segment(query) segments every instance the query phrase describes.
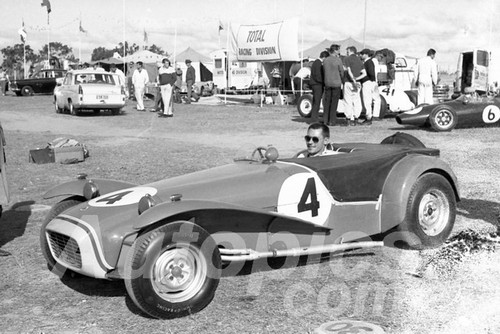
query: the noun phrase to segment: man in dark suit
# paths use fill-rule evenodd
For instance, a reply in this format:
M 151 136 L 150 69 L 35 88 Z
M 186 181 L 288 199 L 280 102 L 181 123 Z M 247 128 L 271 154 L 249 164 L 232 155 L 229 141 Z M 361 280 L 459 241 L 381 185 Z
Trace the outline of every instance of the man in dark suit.
M 323 94 L 324 86 L 324 81 L 323 60 L 330 55 L 328 51 L 322 51 L 319 56 L 319 58 L 314 61 L 311 67 L 311 74 L 309 84 L 311 87 L 313 95 L 313 102 L 311 112 L 311 122 L 318 122 L 320 105 Z

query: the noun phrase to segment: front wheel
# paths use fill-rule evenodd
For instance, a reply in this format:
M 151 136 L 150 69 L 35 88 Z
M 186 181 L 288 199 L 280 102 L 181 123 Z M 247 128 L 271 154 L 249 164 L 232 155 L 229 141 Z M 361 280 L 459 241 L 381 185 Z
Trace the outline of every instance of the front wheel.
M 129 252 L 125 265 L 125 286 L 130 297 L 139 308 L 152 317 L 166 319 L 180 317 L 200 311 L 210 303 L 214 296 L 221 274 L 221 257 L 215 242 L 208 232 L 198 225 L 187 221 L 177 221 L 160 227 L 144 234 L 137 238 Z
M 63 112 L 63 109 L 59 108 L 58 104 L 57 103 L 57 99 L 54 99 L 55 111 L 58 114 Z
M 436 131 L 451 131 L 457 124 L 457 116 L 455 111 L 450 108 L 446 106 L 441 106 L 434 109 L 429 116 L 429 121 L 432 128 Z
M 73 104 L 72 101 L 69 101 L 68 104 L 68 110 L 71 115 L 76 116 L 79 114 L 78 110 L 76 108 L 75 109 Z
M 312 103 L 313 99 L 312 95 L 308 94 L 305 94 L 299 97 L 297 104 L 297 109 L 300 115 L 305 118 L 309 118 L 311 117 L 312 107 Z
M 453 228 L 456 215 L 456 201 L 454 192 L 450 183 L 446 178 L 438 174 L 432 173 L 428 173 L 419 177 L 413 186 L 408 200 L 405 218 L 401 228 L 408 233 L 405 241 L 413 248 L 418 249 L 436 247 L 442 244 L 449 236 Z
M 81 203 L 81 200 L 73 199 L 68 199 L 55 204 L 52 208 L 43 222 L 41 226 L 40 233 L 40 244 L 41 250 L 43 255 L 46 260 L 49 270 L 56 274 L 60 277 L 63 277 L 68 270 L 58 264 L 52 255 L 49 244 L 47 238 L 46 225 L 51 221 L 57 216 L 68 209 Z

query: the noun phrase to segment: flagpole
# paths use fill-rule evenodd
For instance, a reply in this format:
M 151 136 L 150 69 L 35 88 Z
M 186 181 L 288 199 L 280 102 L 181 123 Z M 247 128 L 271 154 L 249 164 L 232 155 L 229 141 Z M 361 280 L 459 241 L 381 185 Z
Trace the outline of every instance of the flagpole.
M 366 28 L 367 12 L 367 0 L 365 0 L 365 6 L 364 15 L 364 19 L 363 36 L 363 48 L 365 48 L 365 44 Z
M 82 27 L 81 22 L 81 13 L 80 11 L 80 15 L 79 30 L 78 34 L 79 38 L 79 60 L 80 64 L 82 62 L 81 55 L 81 36 L 82 30 L 81 32 Z
M 230 34 L 232 31 L 229 20 L 227 22 L 226 43 L 226 57 L 225 72 L 226 86 L 224 92 L 224 103 L 227 104 L 227 93 L 229 82 L 230 66 L 229 68 L 230 61 L 229 42 Z

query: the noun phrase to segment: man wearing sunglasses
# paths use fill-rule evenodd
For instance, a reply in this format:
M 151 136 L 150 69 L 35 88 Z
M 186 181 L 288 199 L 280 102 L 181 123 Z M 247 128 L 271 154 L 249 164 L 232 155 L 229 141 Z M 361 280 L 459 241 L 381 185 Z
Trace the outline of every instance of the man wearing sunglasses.
M 300 152 L 297 156 L 297 158 L 314 157 L 335 154 L 335 152 L 327 148 L 329 141 L 330 132 L 328 127 L 324 124 L 320 123 L 313 123 L 309 126 L 306 137 L 304 137 L 306 142 L 307 150 Z

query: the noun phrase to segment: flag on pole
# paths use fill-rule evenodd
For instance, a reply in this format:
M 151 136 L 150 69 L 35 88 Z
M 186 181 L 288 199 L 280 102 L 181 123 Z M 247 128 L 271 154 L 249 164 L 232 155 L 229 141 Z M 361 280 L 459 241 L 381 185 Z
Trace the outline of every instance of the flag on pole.
M 23 44 L 26 42 L 27 37 L 27 33 L 25 29 L 24 22 L 23 20 L 22 25 L 22 26 L 23 27 L 19 28 L 18 32 L 20 36 L 21 40 Z
M 79 31 L 83 33 L 87 33 L 87 32 L 82 26 L 81 21 L 80 19 L 79 30 Z
M 145 30 L 144 28 L 144 42 L 146 46 L 148 43 L 148 35 L 146 31 Z
M 47 14 L 50 14 L 51 10 L 51 5 L 49 0 L 42 0 L 41 6 L 44 7 L 42 6 L 46 6 L 47 8 Z
M 219 19 L 219 24 L 218 31 L 220 35 L 220 31 L 225 29 L 224 28 L 224 27 L 221 21 Z

